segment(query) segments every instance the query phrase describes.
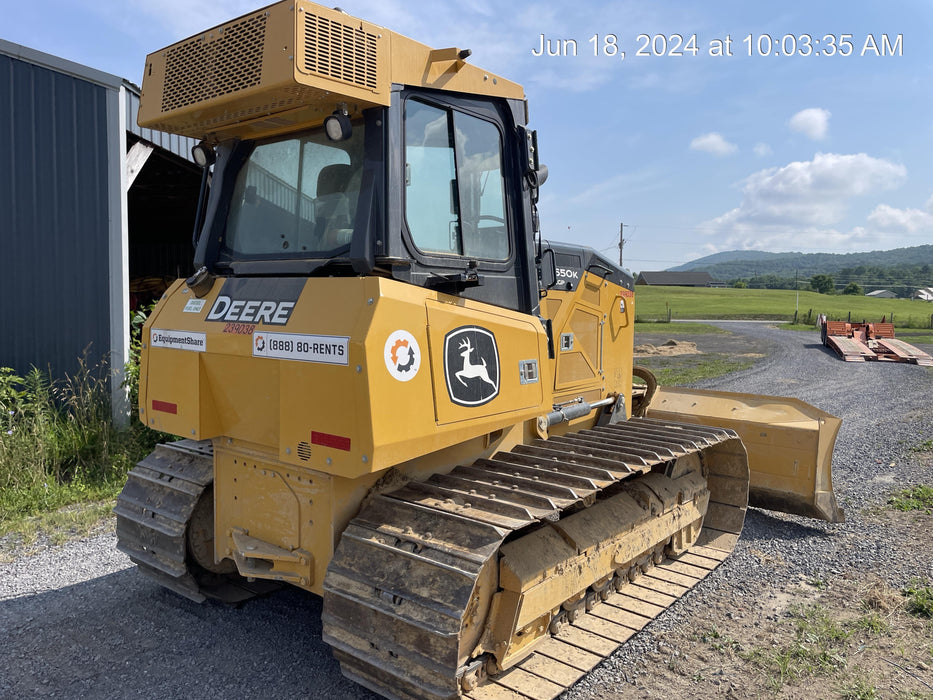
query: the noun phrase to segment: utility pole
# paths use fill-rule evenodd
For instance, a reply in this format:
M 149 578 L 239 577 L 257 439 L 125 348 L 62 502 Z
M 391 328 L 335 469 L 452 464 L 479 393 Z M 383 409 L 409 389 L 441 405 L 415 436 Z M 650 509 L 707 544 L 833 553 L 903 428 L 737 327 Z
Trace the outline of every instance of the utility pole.
M 618 243 L 619 251 L 619 263 L 621 267 L 623 264 L 623 250 L 625 242 L 624 235 L 624 228 L 628 226 L 623 223 L 624 222 L 620 222 L 619 245 Z
M 799 303 L 799 296 L 798 275 L 798 271 L 799 270 L 795 269 L 795 282 L 796 302 L 795 309 L 794 324 L 798 323 Z

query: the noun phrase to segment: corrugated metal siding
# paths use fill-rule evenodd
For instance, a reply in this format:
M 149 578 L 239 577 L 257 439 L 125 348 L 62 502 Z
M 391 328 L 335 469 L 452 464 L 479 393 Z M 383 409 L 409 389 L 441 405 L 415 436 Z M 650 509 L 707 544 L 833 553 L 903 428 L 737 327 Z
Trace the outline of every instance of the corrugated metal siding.
M 137 116 L 139 108 L 139 88 L 126 81 L 124 90 L 127 131 L 135 134 L 146 141 L 173 153 L 192 162 L 191 149 L 198 142 L 191 138 L 145 128 L 138 127 Z
M 0 54 L 0 269 L 0 364 L 25 373 L 33 363 L 56 374 L 75 371 L 81 349 L 89 345 L 90 361 L 97 362 L 110 349 L 108 241 L 109 234 L 106 87 Z

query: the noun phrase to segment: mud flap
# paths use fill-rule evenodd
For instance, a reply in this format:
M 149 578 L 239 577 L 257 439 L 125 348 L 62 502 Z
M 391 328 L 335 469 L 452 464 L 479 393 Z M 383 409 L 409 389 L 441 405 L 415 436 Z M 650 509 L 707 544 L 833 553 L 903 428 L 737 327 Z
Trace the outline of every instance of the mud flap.
M 659 387 L 647 411 L 647 417 L 651 418 L 724 427 L 734 430 L 741 438 L 747 450 L 750 470 L 749 505 L 771 510 L 801 515 L 833 522 L 844 522 L 844 510 L 838 507 L 832 488 L 831 466 L 833 447 L 842 420 L 797 399 L 695 389 Z

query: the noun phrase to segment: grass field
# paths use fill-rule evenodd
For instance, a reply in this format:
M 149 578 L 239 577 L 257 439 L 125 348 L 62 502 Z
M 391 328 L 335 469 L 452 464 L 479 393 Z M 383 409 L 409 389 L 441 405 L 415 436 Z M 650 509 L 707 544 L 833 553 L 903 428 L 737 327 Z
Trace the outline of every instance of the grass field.
M 718 334 L 729 334 L 729 331 L 709 324 L 684 322 L 679 322 L 675 329 L 677 335 Z M 640 333 L 657 333 L 655 332 L 667 333 L 672 330 L 665 320 L 664 322 L 636 322 L 634 328 L 636 335 Z
M 669 319 L 758 319 L 790 321 L 794 318 L 795 308 L 799 309 L 798 322 L 815 322 L 816 315 L 823 313 L 834 320 L 856 320 L 879 321 L 884 317 L 900 328 L 930 328 L 933 321 L 933 303 L 916 300 L 889 299 L 875 299 L 862 296 L 824 295 L 808 291 L 799 291 L 799 304 L 795 290 L 764 290 L 720 288 L 655 287 L 638 285 L 636 289 L 635 309 L 637 321 L 643 322 Z

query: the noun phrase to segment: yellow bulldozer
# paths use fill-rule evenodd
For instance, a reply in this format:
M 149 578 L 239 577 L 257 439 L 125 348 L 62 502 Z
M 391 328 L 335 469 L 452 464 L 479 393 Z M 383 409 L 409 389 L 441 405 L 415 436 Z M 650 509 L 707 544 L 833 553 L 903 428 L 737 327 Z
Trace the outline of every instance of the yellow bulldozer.
M 736 544 L 748 504 L 835 521 L 843 519 L 832 492 L 830 466 L 838 419 L 793 399 L 661 388 L 633 362 L 634 288 L 630 274 L 592 249 L 541 240 L 536 205 L 545 176 L 522 87 L 471 64 L 469 49 L 433 49 L 379 26 L 303 0 L 287 0 L 232 20 L 146 57 L 139 125 L 197 138 L 194 157 L 205 171 L 196 229 L 195 274 L 170 286 L 144 326 L 138 414 L 147 425 L 184 439 L 160 446 L 132 470 L 116 505 L 118 544 L 146 575 L 189 599 L 238 602 L 289 583 L 323 597 L 323 633 L 347 676 L 389 698 L 552 698 L 568 687 L 721 563 Z

